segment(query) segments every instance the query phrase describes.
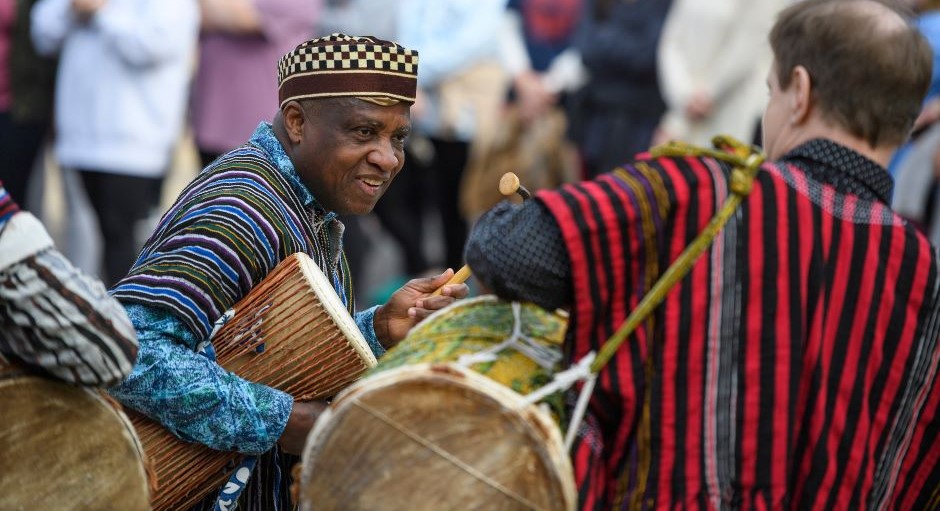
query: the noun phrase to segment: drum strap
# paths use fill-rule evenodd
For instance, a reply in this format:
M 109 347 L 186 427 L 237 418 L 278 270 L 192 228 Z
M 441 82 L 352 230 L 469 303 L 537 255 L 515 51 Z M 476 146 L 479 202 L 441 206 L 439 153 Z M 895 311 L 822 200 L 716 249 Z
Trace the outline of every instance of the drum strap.
M 555 374 L 552 381 L 544 386 L 524 396 L 523 402 L 527 405 L 536 403 L 554 393 L 567 390 L 579 381 L 585 382 L 579 394 L 578 399 L 565 435 L 565 447 L 569 451 L 576 433 L 585 413 L 589 399 L 593 391 L 598 373 L 592 371 L 591 367 L 595 359 L 596 352 L 591 351 L 576 364 L 568 369 Z
M 598 374 L 606 365 L 618 349 L 639 325 L 643 323 L 664 299 L 672 288 L 685 277 L 701 254 L 705 251 L 753 188 L 753 181 L 766 158 L 757 147 L 746 145 L 728 136 L 717 136 L 712 141 L 715 149 L 697 147 L 677 142 L 673 142 L 652 148 L 650 152 L 653 157 L 709 157 L 732 164 L 729 186 L 731 193 L 725 200 L 720 209 L 701 232 L 666 270 L 614 334 L 602 345 L 597 355 L 592 351 L 571 368 L 555 375 L 553 382 L 529 395 L 527 401 L 534 402 L 554 392 L 567 389 L 578 381 L 584 381 L 566 436 L 566 447 L 570 449 L 574 436 L 582 420 Z
M 247 456 L 234 471 L 220 492 L 213 507 L 213 511 L 232 511 L 236 509 L 238 499 L 246 486 L 258 460 L 257 456 Z

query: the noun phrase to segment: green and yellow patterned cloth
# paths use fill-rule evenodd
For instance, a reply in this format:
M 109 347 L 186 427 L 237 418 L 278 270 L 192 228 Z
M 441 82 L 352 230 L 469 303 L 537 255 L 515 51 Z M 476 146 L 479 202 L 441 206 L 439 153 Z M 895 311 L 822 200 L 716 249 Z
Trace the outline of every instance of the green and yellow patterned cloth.
M 370 374 L 406 365 L 439 362 L 457 362 L 462 355 L 471 355 L 492 349 L 512 337 L 516 321 L 512 302 L 502 301 L 491 295 L 459 301 L 435 313 L 412 330 L 406 338 L 384 355 Z M 547 384 L 558 369 L 561 358 L 561 348 L 568 322 L 565 313 L 549 311 L 531 303 L 517 303 L 521 337 L 515 342 L 539 353 L 538 358 L 551 363 L 549 368 L 541 367 L 533 358 L 511 345 L 495 354 L 495 361 L 473 363 L 470 368 L 521 394 L 527 394 Z M 527 337 L 531 342 L 522 340 Z

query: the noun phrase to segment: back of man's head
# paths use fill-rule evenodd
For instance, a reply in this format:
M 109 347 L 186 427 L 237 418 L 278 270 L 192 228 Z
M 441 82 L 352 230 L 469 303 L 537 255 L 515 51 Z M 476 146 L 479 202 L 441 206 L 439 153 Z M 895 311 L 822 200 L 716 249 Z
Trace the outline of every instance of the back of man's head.
M 871 146 L 898 145 L 907 139 L 931 80 L 932 51 L 927 41 L 910 22 L 905 11 L 899 7 L 876 0 L 805 0 L 789 7 L 780 13 L 769 37 L 776 61 L 776 72 L 782 89 L 789 88 L 792 70 L 798 66 L 805 67 L 811 79 L 813 100 L 825 118 L 851 134 L 868 142 Z

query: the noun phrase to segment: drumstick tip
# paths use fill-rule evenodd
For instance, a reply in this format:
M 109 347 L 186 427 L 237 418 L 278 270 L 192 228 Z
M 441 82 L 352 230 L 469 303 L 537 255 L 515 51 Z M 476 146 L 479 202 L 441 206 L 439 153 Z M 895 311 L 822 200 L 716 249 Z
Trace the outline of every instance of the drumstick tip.
M 499 191 L 505 196 L 511 196 L 520 188 L 520 181 L 517 175 L 512 172 L 506 172 L 501 178 L 499 184 Z

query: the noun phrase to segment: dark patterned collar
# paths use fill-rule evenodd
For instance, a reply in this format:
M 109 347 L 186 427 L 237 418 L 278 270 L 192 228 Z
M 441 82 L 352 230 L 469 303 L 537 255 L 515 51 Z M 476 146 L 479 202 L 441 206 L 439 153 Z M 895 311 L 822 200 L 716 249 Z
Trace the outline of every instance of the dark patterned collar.
M 814 139 L 799 146 L 789 152 L 782 158 L 783 162 L 795 165 L 806 173 L 812 179 L 832 186 L 841 193 L 853 194 L 870 201 L 879 201 L 889 205 L 894 182 L 892 178 L 885 168 L 864 156 L 846 147 L 825 139 Z

